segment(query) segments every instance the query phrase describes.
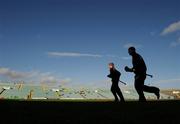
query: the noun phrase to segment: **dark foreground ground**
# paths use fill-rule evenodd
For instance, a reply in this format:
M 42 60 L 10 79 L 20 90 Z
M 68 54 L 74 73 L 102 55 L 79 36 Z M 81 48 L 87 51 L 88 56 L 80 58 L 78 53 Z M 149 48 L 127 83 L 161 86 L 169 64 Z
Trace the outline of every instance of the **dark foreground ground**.
M 180 101 L 150 101 L 146 103 L 142 103 L 131 101 L 124 103 L 114 103 L 106 101 L 48 101 L 25 101 L 5 100 L 1 100 L 0 103 L 0 124 L 7 123 L 16 124 L 25 123 L 23 124 L 30 123 L 34 124 L 37 123 L 43 123 L 41 124 L 48 123 L 53 124 L 57 123 L 60 124 L 65 123 L 70 124 L 77 123 L 77 124 L 81 123 L 88 124 L 86 123 L 99 124 L 110 124 L 117 123 L 121 124 L 124 123 L 153 124 L 180 124 Z

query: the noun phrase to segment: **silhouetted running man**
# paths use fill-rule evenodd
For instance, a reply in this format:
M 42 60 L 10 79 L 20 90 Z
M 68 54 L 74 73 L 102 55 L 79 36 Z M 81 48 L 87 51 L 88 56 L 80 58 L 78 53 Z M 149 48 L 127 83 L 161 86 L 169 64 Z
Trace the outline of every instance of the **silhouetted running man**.
M 118 85 L 121 74 L 119 71 L 117 71 L 114 65 L 114 63 L 109 63 L 110 74 L 107 76 L 112 79 L 112 82 L 111 91 L 113 94 L 115 98 L 115 102 L 118 102 L 119 101 L 118 97 L 119 95 L 119 97 L 122 103 L 123 102 L 125 101 L 122 93 Z
M 126 66 L 125 69 L 126 72 L 134 72 L 135 74 L 135 88 L 139 96 L 139 101 L 146 101 L 146 99 L 144 95 L 144 92 L 153 93 L 157 96 L 157 99 L 161 98 L 160 97 L 160 89 L 156 87 L 152 87 L 144 85 L 145 80 L 147 75 L 146 73 L 147 69 L 146 65 L 142 57 L 137 53 L 136 54 L 136 50 L 135 47 L 130 47 L 128 50 L 129 55 L 132 56 L 132 60 L 133 68 L 130 68 Z

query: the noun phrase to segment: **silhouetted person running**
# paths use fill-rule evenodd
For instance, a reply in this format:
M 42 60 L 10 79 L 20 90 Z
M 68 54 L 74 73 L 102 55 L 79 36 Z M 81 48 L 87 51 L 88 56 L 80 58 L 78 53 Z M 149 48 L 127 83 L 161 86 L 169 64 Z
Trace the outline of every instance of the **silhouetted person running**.
M 115 102 L 118 102 L 119 101 L 118 97 L 119 95 L 119 97 L 122 103 L 123 102 L 125 101 L 122 93 L 118 85 L 121 74 L 118 70 L 117 71 L 114 65 L 114 63 L 109 63 L 110 74 L 107 76 L 112 79 L 112 82 L 111 91 L 113 94 L 115 98 Z
M 135 47 L 130 47 L 128 50 L 129 55 L 132 56 L 132 60 L 133 68 L 130 68 L 126 66 L 125 69 L 126 72 L 134 72 L 135 74 L 135 88 L 139 96 L 139 101 L 146 101 L 146 99 L 144 95 L 144 92 L 153 93 L 157 96 L 157 99 L 161 98 L 160 97 L 160 89 L 156 87 L 152 87 L 144 85 L 145 80 L 147 75 L 146 73 L 147 69 L 146 65 L 142 57 L 137 53 L 136 54 L 136 50 Z

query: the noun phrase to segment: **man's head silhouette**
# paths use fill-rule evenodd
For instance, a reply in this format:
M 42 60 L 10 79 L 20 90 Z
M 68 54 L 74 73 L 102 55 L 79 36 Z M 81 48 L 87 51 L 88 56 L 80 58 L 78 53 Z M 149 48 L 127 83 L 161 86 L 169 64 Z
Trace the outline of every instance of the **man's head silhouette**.
M 109 63 L 109 69 L 115 69 L 115 67 L 114 63 Z
M 136 52 L 136 51 L 135 47 L 129 47 L 128 52 L 130 56 L 131 54 L 131 56 L 135 54 Z

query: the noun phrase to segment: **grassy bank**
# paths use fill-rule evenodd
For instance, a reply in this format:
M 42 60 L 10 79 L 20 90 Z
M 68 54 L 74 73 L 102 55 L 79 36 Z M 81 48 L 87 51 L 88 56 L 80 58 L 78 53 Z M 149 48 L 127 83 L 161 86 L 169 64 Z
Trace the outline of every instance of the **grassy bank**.
M 85 101 L 81 100 L 61 100 L 63 101 L 55 100 L 27 100 L 29 101 L 23 100 L 0 100 L 1 119 L 1 123 L 5 122 L 16 123 L 25 123 L 29 122 L 34 123 L 60 123 L 58 124 L 65 123 L 103 123 L 101 124 L 108 123 L 144 123 L 148 124 L 153 123 L 169 123 L 167 124 L 176 123 L 180 123 L 180 114 L 179 116 L 180 110 L 180 101 L 175 100 L 173 101 L 149 101 L 145 103 L 140 103 L 136 101 L 130 101 L 123 103 L 114 103 L 109 100 L 105 101 L 99 100 L 89 100 Z

